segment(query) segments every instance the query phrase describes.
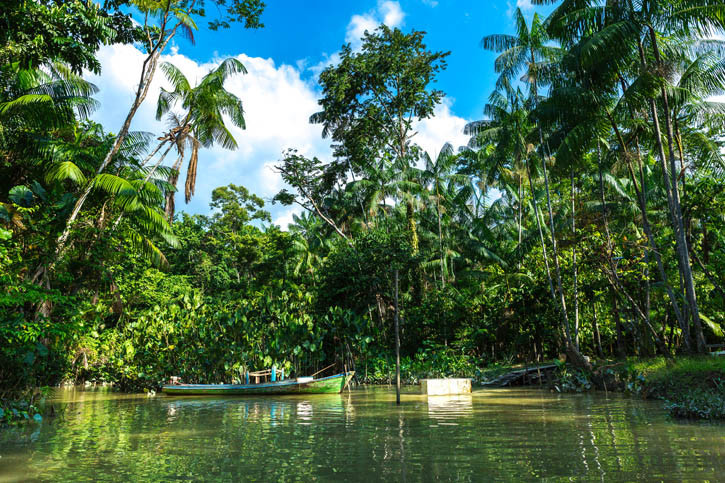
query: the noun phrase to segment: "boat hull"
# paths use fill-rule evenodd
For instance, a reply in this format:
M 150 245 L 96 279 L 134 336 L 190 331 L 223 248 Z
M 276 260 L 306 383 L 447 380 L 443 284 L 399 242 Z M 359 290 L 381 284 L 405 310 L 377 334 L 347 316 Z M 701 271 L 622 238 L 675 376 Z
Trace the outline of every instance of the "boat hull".
M 231 384 L 196 384 L 166 385 L 162 387 L 162 392 L 169 395 L 273 395 L 296 394 L 332 394 L 342 392 L 353 376 L 355 372 L 349 372 L 328 377 L 301 382 L 290 380 L 266 383 L 237 385 Z

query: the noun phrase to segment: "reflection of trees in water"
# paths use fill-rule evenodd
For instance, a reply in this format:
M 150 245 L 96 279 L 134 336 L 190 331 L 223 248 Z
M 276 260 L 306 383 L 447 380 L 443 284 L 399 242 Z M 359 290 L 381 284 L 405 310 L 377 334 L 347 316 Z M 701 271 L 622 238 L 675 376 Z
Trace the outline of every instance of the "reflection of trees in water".
M 600 480 L 673 479 L 690 478 L 715 479 L 725 470 L 722 426 L 678 424 L 668 420 L 659 406 L 633 399 L 580 395 L 557 396 L 542 392 L 513 390 L 450 398 L 405 397 L 399 408 L 391 400 L 371 394 L 359 393 L 330 396 L 269 399 L 202 398 L 194 399 L 151 398 L 90 400 L 69 406 L 63 421 L 0 432 L 1 464 L 19 478 L 76 481 L 109 474 L 116 480 L 153 480 L 183 477 L 228 480 L 332 479 L 336 480 L 387 479 L 391 480 L 452 479 L 467 480 L 583 477 Z

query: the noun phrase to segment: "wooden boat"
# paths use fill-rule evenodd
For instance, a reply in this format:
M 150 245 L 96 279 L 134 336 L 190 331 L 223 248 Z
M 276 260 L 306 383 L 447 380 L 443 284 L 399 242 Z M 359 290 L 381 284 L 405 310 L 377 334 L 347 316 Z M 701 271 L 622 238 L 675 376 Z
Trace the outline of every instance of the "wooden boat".
M 326 394 L 342 392 L 354 375 L 354 372 L 347 372 L 331 376 L 315 379 L 311 377 L 304 377 L 274 382 L 268 382 L 256 384 L 170 384 L 162 386 L 162 392 L 171 395 L 272 395 L 295 394 Z

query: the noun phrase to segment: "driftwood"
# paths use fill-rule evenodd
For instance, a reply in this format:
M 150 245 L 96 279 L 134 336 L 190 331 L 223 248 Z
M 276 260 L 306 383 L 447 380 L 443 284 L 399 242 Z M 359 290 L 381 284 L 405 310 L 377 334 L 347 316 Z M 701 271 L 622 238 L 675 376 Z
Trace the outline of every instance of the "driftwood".
M 490 386 L 503 387 L 531 382 L 535 381 L 542 382 L 542 378 L 546 377 L 557 368 L 556 364 L 548 364 L 550 365 L 534 366 L 506 373 L 490 381 L 481 384 L 485 386 Z

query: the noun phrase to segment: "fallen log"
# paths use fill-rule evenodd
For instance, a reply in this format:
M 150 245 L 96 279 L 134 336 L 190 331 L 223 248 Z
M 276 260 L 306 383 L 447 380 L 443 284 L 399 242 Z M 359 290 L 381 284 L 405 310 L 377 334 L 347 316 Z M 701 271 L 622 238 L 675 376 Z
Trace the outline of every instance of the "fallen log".
M 532 379 L 539 379 L 546 373 L 554 370 L 557 368 L 556 364 L 547 364 L 549 365 L 534 366 L 509 372 L 498 377 L 490 381 L 483 382 L 482 385 L 487 386 L 503 387 L 510 386 L 528 377 Z

